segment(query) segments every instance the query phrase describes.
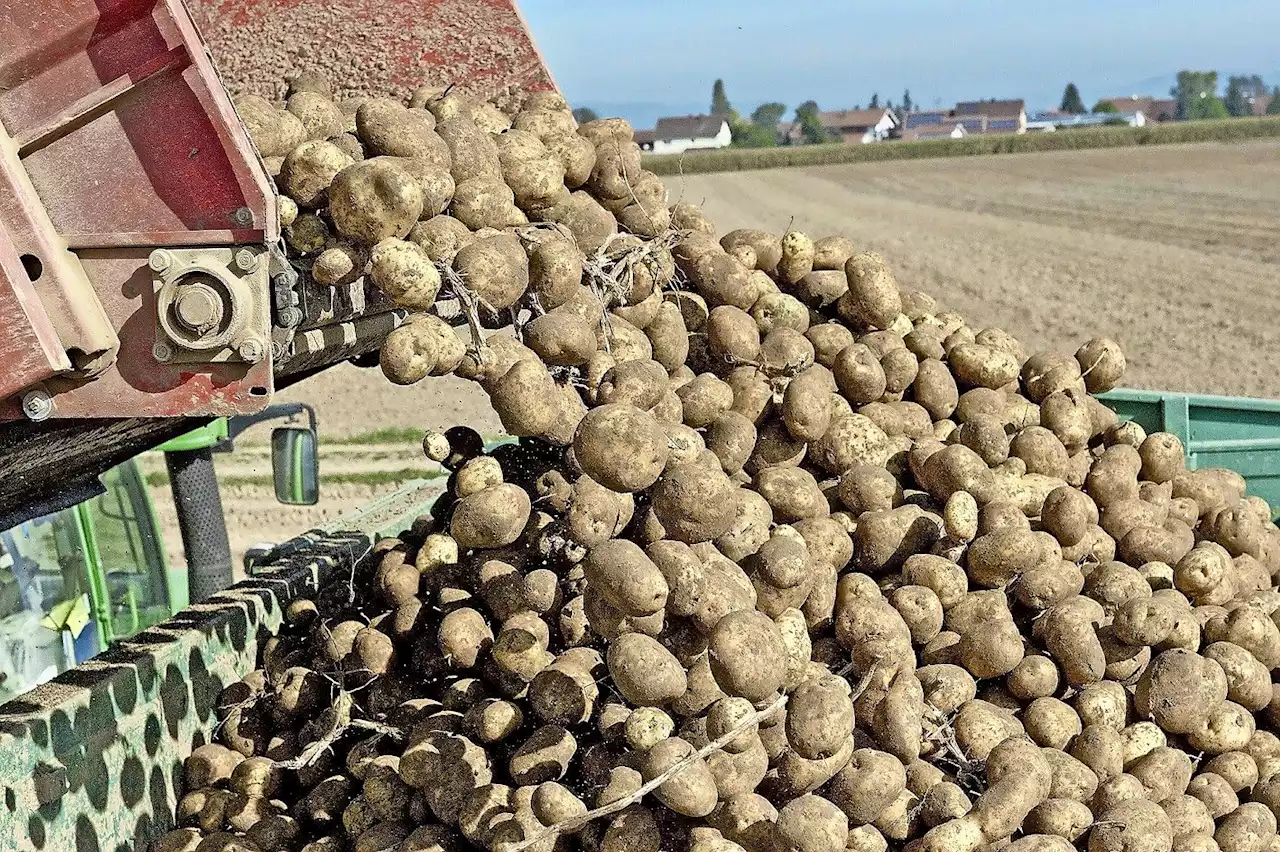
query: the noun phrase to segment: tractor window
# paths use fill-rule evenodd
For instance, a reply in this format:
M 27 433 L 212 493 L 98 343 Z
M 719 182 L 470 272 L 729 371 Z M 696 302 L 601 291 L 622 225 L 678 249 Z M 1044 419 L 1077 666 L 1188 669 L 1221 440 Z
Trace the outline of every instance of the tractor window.
M 125 638 L 169 616 L 169 591 L 167 583 L 166 564 L 152 509 L 136 465 L 128 463 L 110 471 L 101 478 L 107 491 L 89 502 L 89 514 L 110 607 L 111 634 L 113 639 Z
M 86 618 L 88 596 L 86 555 L 75 509 L 31 520 L 7 531 L 0 531 L 0 702 L 26 691 L 101 650 L 96 624 Z M 85 614 L 77 621 L 68 614 L 80 604 Z M 68 633 L 61 632 L 54 625 L 75 622 Z

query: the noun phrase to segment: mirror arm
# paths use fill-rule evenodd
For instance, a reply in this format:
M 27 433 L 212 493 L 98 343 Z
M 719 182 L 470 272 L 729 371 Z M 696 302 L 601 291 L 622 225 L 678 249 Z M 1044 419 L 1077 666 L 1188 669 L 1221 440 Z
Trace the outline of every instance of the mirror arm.
M 312 433 L 318 433 L 318 421 L 314 407 L 306 403 L 279 403 L 270 405 L 262 411 L 255 414 L 234 416 L 228 419 L 228 439 L 233 440 L 247 429 L 260 423 L 276 419 L 290 418 L 304 412 L 307 416 Z

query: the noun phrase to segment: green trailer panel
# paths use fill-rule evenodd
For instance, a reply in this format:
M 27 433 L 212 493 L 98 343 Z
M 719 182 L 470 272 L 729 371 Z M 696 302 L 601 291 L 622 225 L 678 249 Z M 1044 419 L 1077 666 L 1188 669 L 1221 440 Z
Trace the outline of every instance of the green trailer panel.
M 108 649 L 105 653 L 0 707 L 0 850 L 144 852 L 151 842 L 173 826 L 173 814 L 182 789 L 181 764 L 192 749 L 211 740 L 217 720 L 214 709 L 218 692 L 256 667 L 259 644 L 279 629 L 285 605 L 299 595 L 311 593 L 330 576 L 346 576 L 377 539 L 404 531 L 425 512 L 441 489 L 438 483 L 416 482 L 352 515 L 281 545 L 254 577 Z
M 1275 512 L 1280 512 L 1280 401 L 1235 397 L 1197 395 L 1126 389 L 1116 389 L 1100 396 L 1122 419 L 1135 421 L 1148 432 L 1165 431 L 1177 435 L 1184 444 L 1190 469 L 1217 467 L 1235 470 L 1247 480 L 1250 493 L 1266 499 Z

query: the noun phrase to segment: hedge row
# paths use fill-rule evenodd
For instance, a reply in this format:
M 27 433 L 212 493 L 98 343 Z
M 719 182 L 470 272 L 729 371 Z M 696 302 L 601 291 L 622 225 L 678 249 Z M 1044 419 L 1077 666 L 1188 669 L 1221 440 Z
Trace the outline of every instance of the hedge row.
M 1280 137 L 1280 117 L 1155 124 L 1141 127 L 1104 127 L 1064 130 L 1048 133 L 982 135 L 953 139 L 856 145 L 832 144 L 747 149 L 736 148 L 663 155 L 645 155 L 644 167 L 660 175 L 669 175 L 914 159 L 1028 152 L 1126 147 L 1145 145 L 1243 140 L 1257 138 Z

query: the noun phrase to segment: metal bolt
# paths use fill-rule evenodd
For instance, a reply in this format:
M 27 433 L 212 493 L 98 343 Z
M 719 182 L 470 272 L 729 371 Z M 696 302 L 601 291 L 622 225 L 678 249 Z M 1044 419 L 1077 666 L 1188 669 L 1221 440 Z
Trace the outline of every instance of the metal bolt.
M 281 327 L 288 328 L 295 328 L 301 324 L 303 320 L 303 314 L 300 308 L 294 307 L 287 307 L 278 311 L 278 322 Z
M 178 287 L 174 301 L 174 312 L 178 322 L 188 329 L 202 335 L 215 327 L 221 322 L 225 312 L 222 298 L 214 289 L 203 283 L 196 283 Z
M 263 359 L 265 355 L 264 348 L 262 342 L 255 338 L 247 338 L 240 343 L 238 347 L 238 353 L 243 360 L 249 363 L 257 363 Z
M 157 249 L 150 253 L 148 263 L 149 267 L 156 273 L 162 273 L 168 270 L 173 264 L 173 255 L 168 250 L 162 249 Z
M 54 410 L 54 402 L 48 393 L 42 390 L 36 389 L 25 394 L 22 399 L 22 410 L 24 415 L 33 422 L 40 422 L 49 418 Z
M 285 343 L 278 341 L 273 341 L 271 345 L 271 352 L 273 361 L 278 361 L 283 358 L 286 351 Z
M 235 265 L 241 272 L 246 274 L 251 273 L 257 269 L 258 265 L 258 257 L 251 251 L 247 249 L 241 249 L 235 252 L 234 259 Z
M 161 363 L 168 363 L 172 358 L 174 353 L 171 347 L 168 343 L 161 341 L 157 341 L 153 346 L 152 353 L 155 360 Z
M 250 227 L 253 223 L 253 213 L 248 207 L 242 207 L 233 212 L 232 219 L 235 224 L 242 227 Z

